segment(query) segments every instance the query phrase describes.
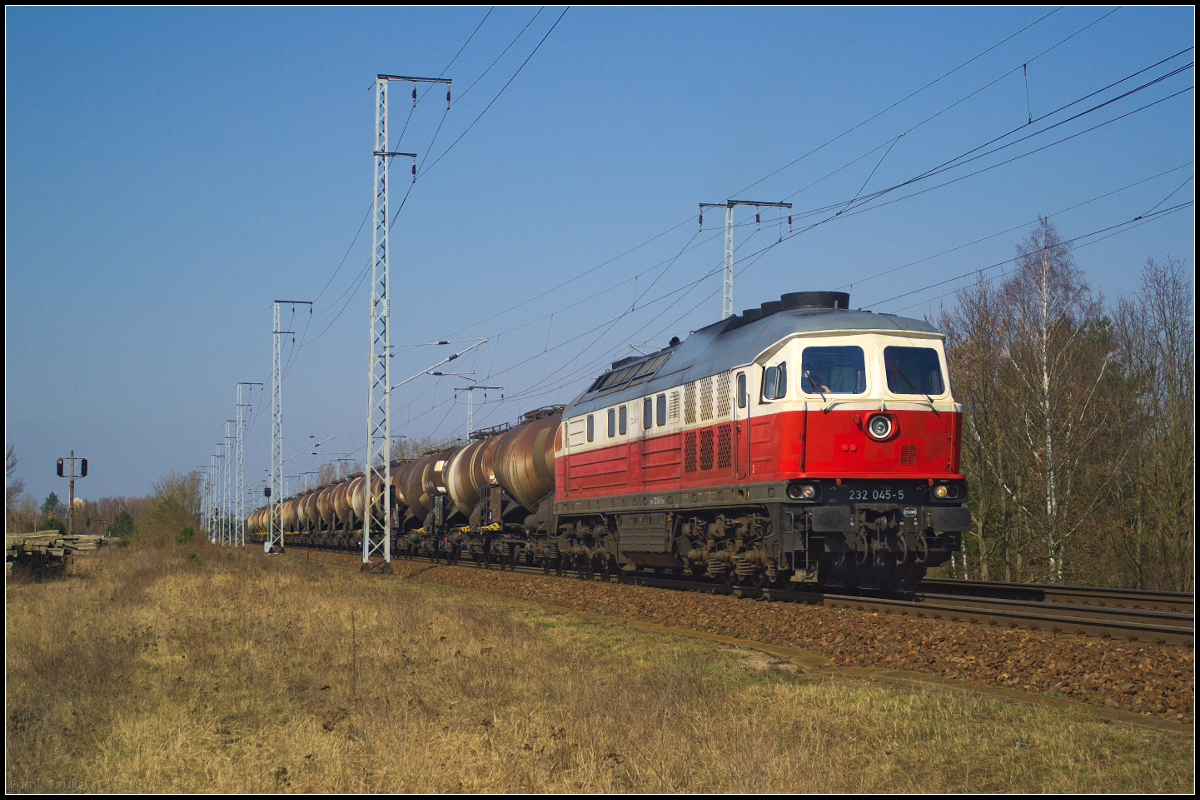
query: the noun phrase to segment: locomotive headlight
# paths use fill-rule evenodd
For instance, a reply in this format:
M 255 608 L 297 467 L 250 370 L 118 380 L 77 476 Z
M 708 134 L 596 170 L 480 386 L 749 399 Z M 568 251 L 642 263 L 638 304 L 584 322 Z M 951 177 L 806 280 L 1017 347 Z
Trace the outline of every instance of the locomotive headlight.
M 868 419 L 867 429 L 869 434 L 874 438 L 878 440 L 883 440 L 887 438 L 891 435 L 893 428 L 893 424 L 891 418 L 882 414 L 878 414 Z
M 932 493 L 935 500 L 953 500 L 965 496 L 965 489 L 960 488 L 958 484 L 950 482 L 934 486 Z
M 811 484 L 803 484 L 798 483 L 794 484 L 790 484 L 787 489 L 787 493 L 790 499 L 797 500 L 814 500 L 818 494 L 818 490 L 816 486 Z

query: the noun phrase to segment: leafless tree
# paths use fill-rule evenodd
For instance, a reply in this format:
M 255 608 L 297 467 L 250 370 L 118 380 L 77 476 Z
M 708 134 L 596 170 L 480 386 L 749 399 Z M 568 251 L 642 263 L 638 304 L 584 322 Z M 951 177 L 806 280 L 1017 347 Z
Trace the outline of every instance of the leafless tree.
M 13 445 L 7 443 L 6 448 L 6 513 L 12 510 L 16 499 L 24 490 L 24 482 L 14 477 L 18 461 L 15 455 L 15 449 Z
M 1169 258 L 1161 264 L 1148 258 L 1137 297 L 1119 302 L 1114 314 L 1114 340 L 1119 360 L 1129 377 L 1133 410 L 1130 428 L 1135 440 L 1129 467 L 1129 491 L 1117 497 L 1125 511 L 1125 524 L 1116 541 L 1138 586 L 1185 591 L 1194 590 L 1195 416 L 1195 349 L 1194 294 L 1183 263 Z
M 1012 494 L 1011 465 L 1005 458 L 1004 436 L 1010 425 L 1010 410 L 1002 398 L 998 384 L 1001 379 L 998 367 L 1003 361 L 1004 321 L 999 304 L 998 293 L 980 271 L 974 283 L 958 291 L 954 311 L 942 310 L 935 323 L 946 335 L 947 356 L 952 366 L 953 394 L 964 407 L 962 458 L 964 472 L 969 475 L 973 528 L 970 533 L 978 548 L 978 575 L 983 580 L 990 579 L 990 565 L 998 549 L 1007 554 L 1010 548 Z M 1013 578 L 1007 556 L 1005 580 Z
M 1093 450 L 1105 428 L 1105 411 L 1099 395 L 1110 357 L 1090 334 L 1090 324 L 1101 319 L 1102 301 L 1093 297 L 1072 257 L 1070 245 L 1060 238 L 1053 224 L 1043 217 L 1028 237 L 1017 246 L 1017 268 L 1002 288 L 1008 321 L 1006 330 L 1007 378 L 1000 388 L 1020 414 L 1017 423 L 1018 439 L 1030 457 L 1030 486 L 1039 502 L 1029 506 L 1029 522 L 1045 545 L 1047 581 L 1060 582 L 1063 576 L 1065 549 L 1098 505 L 1100 487 L 1093 482 L 1105 478 L 1091 471 Z

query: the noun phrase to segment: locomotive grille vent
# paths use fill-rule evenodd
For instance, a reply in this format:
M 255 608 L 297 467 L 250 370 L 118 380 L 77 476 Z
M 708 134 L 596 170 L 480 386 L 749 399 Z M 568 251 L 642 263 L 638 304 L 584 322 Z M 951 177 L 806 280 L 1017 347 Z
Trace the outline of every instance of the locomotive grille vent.
M 713 469 L 714 463 L 714 433 L 712 428 L 709 428 L 700 430 L 700 467 L 701 471 L 709 471 Z
M 903 466 L 915 466 L 917 462 L 917 445 L 913 444 L 901 446 L 900 463 Z
M 718 468 L 728 468 L 732 465 L 731 429 L 729 425 L 725 425 L 718 428 L 717 449 L 717 456 Z
M 571 420 L 567 428 L 567 441 L 568 447 L 572 440 L 579 442 L 585 440 L 586 426 L 586 421 L 581 418 Z
M 723 373 L 718 377 L 717 398 L 717 419 L 725 419 L 729 417 L 732 409 L 732 398 L 730 390 L 731 384 L 731 373 Z
M 708 421 L 712 419 L 713 415 L 713 380 L 711 376 L 700 381 L 700 417 L 702 421 Z
M 680 407 L 679 391 L 675 391 L 670 394 L 669 403 L 669 419 L 672 421 L 676 421 L 679 419 Z
M 697 462 L 696 431 L 689 431 L 684 434 L 684 468 L 685 472 L 695 472 L 697 467 Z
M 696 422 L 696 386 L 694 381 L 685 385 L 684 389 L 685 393 L 684 406 L 685 419 L 684 420 L 685 424 L 692 424 Z

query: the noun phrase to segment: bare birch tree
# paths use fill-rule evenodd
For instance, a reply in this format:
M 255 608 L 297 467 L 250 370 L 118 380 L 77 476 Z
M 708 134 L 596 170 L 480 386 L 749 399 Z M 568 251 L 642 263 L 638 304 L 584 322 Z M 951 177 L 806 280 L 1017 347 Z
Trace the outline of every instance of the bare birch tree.
M 1019 441 L 1030 457 L 1030 489 L 1035 489 L 1039 502 L 1029 508 L 1029 522 L 1044 543 L 1047 581 L 1062 582 L 1066 547 L 1099 503 L 1097 475 L 1089 475 L 1093 450 L 1104 429 L 1105 412 L 1099 396 L 1109 357 L 1088 334 L 1088 322 L 1100 319 L 1101 303 L 1093 297 L 1072 257 L 1070 245 L 1060 238 L 1053 224 L 1043 217 L 1027 239 L 1017 246 L 1017 269 L 1002 287 L 1009 326 L 1005 329 L 1007 361 L 1006 379 L 1000 387 L 1019 414 L 1015 422 Z

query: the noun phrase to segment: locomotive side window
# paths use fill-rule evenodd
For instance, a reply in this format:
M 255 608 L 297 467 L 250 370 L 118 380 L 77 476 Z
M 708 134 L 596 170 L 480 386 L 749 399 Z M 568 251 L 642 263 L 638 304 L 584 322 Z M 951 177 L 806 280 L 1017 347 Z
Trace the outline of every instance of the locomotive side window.
M 805 348 L 802 355 L 801 374 L 801 390 L 810 394 L 863 394 L 866 390 L 864 349 L 857 346 L 816 346 Z
M 642 420 L 642 425 L 644 430 L 648 430 L 651 428 L 653 420 L 653 400 L 650 398 L 645 398 L 643 403 Z
M 776 400 L 784 398 L 787 390 L 786 377 L 786 364 L 782 363 L 778 365 L 767 367 L 764 372 L 762 394 L 762 400 Z
M 586 425 L 586 438 L 588 442 L 594 441 L 594 415 L 588 415 Z
M 616 414 L 615 409 L 609 409 L 607 417 L 608 429 L 608 438 L 615 438 L 616 434 Z
M 889 391 L 895 394 L 918 394 L 931 396 L 944 394 L 945 387 L 937 351 L 932 348 L 891 346 L 884 348 L 884 358 L 885 372 Z
M 737 407 L 743 409 L 747 407 L 748 400 L 748 396 L 746 380 L 746 373 L 739 373 L 737 377 Z
M 667 411 L 666 394 L 661 394 L 657 396 L 656 401 L 657 406 L 656 409 L 657 415 L 656 419 L 657 425 L 661 427 L 666 425 L 667 419 Z
M 623 405 L 619 409 L 619 434 L 625 435 L 627 431 L 627 406 Z

